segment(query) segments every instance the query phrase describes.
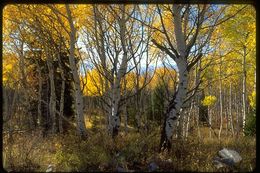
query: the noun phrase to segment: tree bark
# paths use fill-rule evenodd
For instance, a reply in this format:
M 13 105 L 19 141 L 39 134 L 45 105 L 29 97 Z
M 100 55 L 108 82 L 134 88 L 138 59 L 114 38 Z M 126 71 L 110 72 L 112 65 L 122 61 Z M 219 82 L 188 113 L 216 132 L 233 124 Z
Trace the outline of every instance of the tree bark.
M 186 128 L 185 137 L 188 138 L 189 132 L 190 119 L 192 110 L 193 108 L 193 104 L 194 104 L 192 99 L 191 103 L 190 110 L 188 111 Z
M 37 109 L 39 124 L 40 128 L 43 124 L 42 113 L 41 107 L 42 103 L 41 104 L 42 96 L 42 79 L 41 68 L 37 60 L 34 62 L 36 62 L 38 74 L 38 78 L 39 84 L 38 83 L 39 88 L 38 95 L 38 105 Z
M 174 128 L 176 129 L 177 122 L 180 114 L 181 107 L 186 96 L 187 88 L 187 74 L 188 76 L 187 67 L 185 61 L 183 62 L 179 62 L 177 63 L 179 70 L 179 78 L 178 89 L 177 89 L 171 102 L 170 102 L 166 112 L 166 119 L 164 125 L 163 131 L 162 132 L 160 146 L 161 150 L 168 149 L 172 148 L 171 147 L 171 141 L 173 133 Z
M 128 60 L 127 56 L 126 39 L 125 41 L 126 35 L 126 28 L 125 9 L 125 4 L 121 5 L 120 6 L 122 12 L 122 16 L 120 17 L 118 17 L 118 21 L 120 30 L 119 33 L 120 33 L 120 37 L 121 45 L 123 50 L 123 54 L 122 61 L 119 68 L 117 75 L 111 88 L 112 90 L 112 97 L 111 95 L 112 101 L 111 110 L 111 114 L 109 118 L 109 131 L 113 138 L 117 136 L 119 131 L 120 124 L 119 111 L 119 105 L 121 97 L 121 89 L 120 84 L 124 75 L 125 75 L 127 68 L 127 64 Z
M 246 46 L 243 46 L 243 59 L 242 63 L 243 67 L 243 89 L 242 93 L 243 109 L 242 107 L 243 113 L 243 125 L 242 127 L 243 131 L 243 135 L 246 135 L 244 134 L 246 119 L 246 100 L 247 102 L 246 97 Z
M 80 136 L 85 137 L 87 136 L 87 131 L 86 129 L 84 116 L 83 111 L 83 104 L 82 91 L 81 91 L 79 75 L 77 71 L 76 61 L 75 54 L 76 34 L 76 30 L 73 23 L 73 19 L 72 18 L 70 9 L 68 4 L 66 4 L 66 9 L 70 26 L 70 47 L 69 51 L 70 53 L 69 58 L 70 66 L 73 76 L 74 83 L 73 81 L 75 107 L 76 111 L 77 126 L 78 132 Z
M 64 71 L 61 64 L 60 53 L 59 51 L 58 58 L 59 67 L 61 71 L 60 70 L 62 80 L 61 89 L 60 99 L 60 103 L 59 108 L 60 108 L 59 113 L 60 111 L 59 120 L 59 132 L 62 133 L 63 133 L 63 130 L 62 117 L 64 113 L 64 100 L 65 84 L 65 80 L 66 80 L 64 75 Z
M 230 81 L 230 86 L 229 101 L 229 111 L 230 123 L 232 135 L 233 138 L 234 136 L 234 128 L 233 121 L 232 106 L 232 84 Z
M 47 74 L 49 75 L 50 87 L 51 92 L 50 95 L 49 106 L 52 128 L 52 133 L 56 133 L 57 132 L 56 119 L 56 96 L 55 91 L 54 74 L 54 70 L 52 62 L 50 55 L 50 53 L 48 49 L 48 46 L 45 46 L 45 51 L 47 58 L 47 64 L 49 73 Z
M 219 98 L 220 102 L 219 100 L 220 108 L 220 115 L 219 113 L 220 117 L 220 125 L 218 137 L 220 140 L 222 130 L 223 122 L 223 114 L 222 116 L 223 112 L 223 105 L 222 90 L 222 55 L 220 58 L 220 64 L 219 75 L 220 83 L 219 94 Z
M 240 107 L 239 103 L 241 103 L 236 101 L 238 101 L 237 96 L 236 92 L 234 97 L 236 104 L 235 103 L 236 116 L 236 136 L 238 137 L 239 136 L 240 128 L 239 113 L 239 105 Z
M 177 90 L 176 90 L 172 100 L 171 100 L 169 104 L 165 115 L 166 119 L 165 120 L 164 125 L 161 136 L 160 149 L 161 150 L 166 150 L 164 149 L 170 150 L 171 148 L 171 141 L 173 134 L 173 130 L 176 129 L 177 122 L 179 117 L 182 105 L 184 100 L 186 96 L 188 83 L 188 72 L 187 67 L 188 67 L 186 51 L 186 47 L 185 38 L 182 31 L 182 26 L 181 19 L 180 10 L 179 6 L 173 4 L 172 8 L 174 15 L 175 36 L 176 38 L 177 49 L 179 56 L 176 60 L 176 63 L 179 70 L 178 78 L 179 80 Z

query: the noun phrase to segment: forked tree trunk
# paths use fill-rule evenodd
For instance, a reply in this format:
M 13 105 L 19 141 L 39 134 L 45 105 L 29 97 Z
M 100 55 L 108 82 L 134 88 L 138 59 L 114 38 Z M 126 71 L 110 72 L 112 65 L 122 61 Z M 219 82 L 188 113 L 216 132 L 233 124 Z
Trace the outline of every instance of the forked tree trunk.
M 162 150 L 171 148 L 171 141 L 173 133 L 173 130 L 176 129 L 176 124 L 178 120 L 180 113 L 181 107 L 186 96 L 187 88 L 187 78 L 188 74 L 187 67 L 187 63 L 184 61 L 181 62 L 177 61 L 177 65 L 179 69 L 179 80 L 178 87 L 171 102 L 170 102 L 166 112 L 166 118 L 161 136 L 160 149 Z
M 178 78 L 179 80 L 177 90 L 176 90 L 172 100 L 170 102 L 167 109 L 165 117 L 166 117 L 164 124 L 164 125 L 161 136 L 160 146 L 160 150 L 171 149 L 171 141 L 173 134 L 173 130 L 176 129 L 176 123 L 177 123 L 184 100 L 186 98 L 188 82 L 188 67 L 186 51 L 186 47 L 185 38 L 182 31 L 182 27 L 180 10 L 178 6 L 173 4 L 172 8 L 174 15 L 175 36 L 176 38 L 177 49 L 179 56 L 176 60 L 176 63 L 179 70 Z
M 102 91 L 103 95 L 102 96 L 104 101 L 101 102 L 102 106 L 104 110 L 104 114 L 106 115 L 107 121 L 106 126 L 107 124 L 107 129 L 109 132 L 109 120 L 111 113 L 111 101 L 110 92 L 109 83 L 110 79 L 112 82 L 112 78 L 110 73 L 108 69 L 107 68 L 107 60 L 105 46 L 105 38 L 104 40 L 105 34 L 105 30 L 103 24 L 102 26 L 103 21 L 102 17 L 99 15 L 101 15 L 99 9 L 98 11 L 97 5 L 93 5 L 93 10 L 95 22 L 94 21 L 94 26 L 95 30 L 94 31 L 95 41 L 97 49 L 97 52 L 100 58 L 101 62 L 101 71 L 102 75 L 100 75 L 100 81 L 102 81 Z
M 128 57 L 127 54 L 126 35 L 126 23 L 125 8 L 125 4 L 119 6 L 122 12 L 122 16 L 120 17 L 118 17 L 119 30 L 121 44 L 123 52 L 122 62 L 121 63 L 117 74 L 111 88 L 112 89 L 112 93 L 111 98 L 112 98 L 111 109 L 111 113 L 109 117 L 109 131 L 113 138 L 117 136 L 119 131 L 120 123 L 119 107 L 121 96 L 121 89 L 120 84 L 126 72 L 127 68 Z
M 190 52 L 192 48 L 195 44 L 197 39 L 198 34 L 205 19 L 206 6 L 203 6 L 203 8 L 198 15 L 198 21 L 196 24 L 197 27 L 195 33 L 192 35 L 187 36 L 186 33 L 186 29 L 189 28 L 185 26 L 188 22 L 182 23 L 183 19 L 183 6 L 175 4 L 172 7 L 172 11 L 174 27 L 174 31 L 175 41 L 172 45 L 172 41 L 167 33 L 163 20 L 162 14 L 161 14 L 159 6 L 157 6 L 161 21 L 163 30 L 163 34 L 165 35 L 168 45 L 166 47 L 163 43 L 162 45 L 153 39 L 152 38 L 152 42 L 160 49 L 165 52 L 175 61 L 178 68 L 179 77 L 178 86 L 172 99 L 169 104 L 165 114 L 165 118 L 164 125 L 162 129 L 160 148 L 162 150 L 171 148 L 171 139 L 173 134 L 173 130 L 176 126 L 179 115 L 185 99 L 190 99 L 186 98 L 187 92 L 188 75 L 188 71 L 201 59 L 202 55 L 200 52 L 188 65 L 188 57 Z M 208 29 L 207 35 L 207 39 L 204 43 L 210 38 L 215 27 L 213 26 Z M 187 16 L 186 21 L 188 18 L 189 10 L 185 10 L 188 14 L 184 14 Z M 186 39 L 191 36 L 191 39 Z M 203 43 L 201 47 L 202 49 L 204 44 Z M 184 31 L 183 28 L 183 23 L 184 25 Z

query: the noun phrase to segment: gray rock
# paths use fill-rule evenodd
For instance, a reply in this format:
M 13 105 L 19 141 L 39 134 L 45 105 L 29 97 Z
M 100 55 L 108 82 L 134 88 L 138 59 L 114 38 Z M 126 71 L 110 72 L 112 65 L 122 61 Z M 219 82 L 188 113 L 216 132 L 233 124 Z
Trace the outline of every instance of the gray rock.
M 127 170 L 122 167 L 118 166 L 116 169 L 116 172 L 129 172 Z
M 159 167 L 155 162 L 151 162 L 148 166 L 148 171 L 151 172 L 156 171 Z
M 241 162 L 242 158 L 241 157 L 235 150 L 231 150 L 224 148 L 223 149 L 218 152 L 218 153 L 220 157 L 218 157 L 218 156 L 213 159 L 213 163 L 217 169 L 224 167 L 234 167 L 237 163 Z
M 168 163 L 172 163 L 172 159 L 168 159 L 164 162 Z
M 53 172 L 53 165 L 49 164 L 51 165 L 48 165 L 48 167 L 46 171 L 47 172 Z
M 242 158 L 239 154 L 239 153 L 234 150 L 232 150 L 224 148 L 225 149 L 220 150 L 219 152 L 219 156 L 223 158 L 223 159 L 230 160 L 230 162 L 235 162 L 232 164 L 234 164 L 238 163 L 242 161 Z
M 223 168 L 221 167 L 226 167 L 227 165 L 223 163 L 222 164 L 221 158 L 217 157 L 216 156 L 213 160 L 213 165 L 218 169 Z

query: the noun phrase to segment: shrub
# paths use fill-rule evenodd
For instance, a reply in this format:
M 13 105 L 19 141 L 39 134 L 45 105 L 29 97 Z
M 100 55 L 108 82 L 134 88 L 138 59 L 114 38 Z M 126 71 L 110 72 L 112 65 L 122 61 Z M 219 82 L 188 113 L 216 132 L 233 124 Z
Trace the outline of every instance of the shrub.
M 55 155 L 55 157 L 58 167 L 59 170 L 72 172 L 70 171 L 83 171 L 99 169 L 98 168 L 101 163 L 107 163 L 110 161 L 110 157 L 105 145 L 104 144 L 108 142 L 94 139 L 98 137 L 101 138 L 99 135 L 91 136 L 91 140 L 85 140 L 87 141 L 80 140 L 77 136 L 71 135 L 58 150 Z
M 246 136 L 252 136 L 256 134 L 256 114 L 254 110 L 252 111 L 248 114 L 248 115 L 246 119 L 245 130 L 244 132 Z

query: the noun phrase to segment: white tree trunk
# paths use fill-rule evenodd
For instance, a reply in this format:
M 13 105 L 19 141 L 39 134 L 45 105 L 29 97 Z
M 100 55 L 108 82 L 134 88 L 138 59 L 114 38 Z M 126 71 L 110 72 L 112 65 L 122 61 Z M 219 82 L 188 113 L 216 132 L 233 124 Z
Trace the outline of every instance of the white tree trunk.
M 223 114 L 222 116 L 223 112 L 223 102 L 222 98 L 223 100 L 222 95 L 222 56 L 220 59 L 220 66 L 219 73 L 220 83 L 219 94 L 219 98 L 220 102 L 219 100 L 220 108 L 220 125 L 218 137 L 220 140 L 222 130 L 223 122 Z
M 192 99 L 190 109 L 188 112 L 187 122 L 186 127 L 185 137 L 188 138 L 189 132 L 189 127 L 191 114 L 193 107 L 194 104 L 193 101 Z
M 234 99 L 236 103 L 235 105 L 236 113 L 236 132 L 237 138 L 239 136 L 240 128 L 239 113 L 239 103 L 237 98 L 237 94 L 235 93 Z
M 208 106 L 208 110 L 209 122 L 209 127 L 210 125 L 209 132 L 209 137 L 211 140 L 212 136 L 212 118 L 210 106 Z
M 125 134 L 129 133 L 128 132 L 128 118 L 127 105 L 127 101 L 124 105 L 124 122 Z M 127 82 L 125 78 L 124 79 L 124 85 L 125 95 L 127 91 Z
M 179 81 L 178 82 L 178 86 L 174 96 L 174 98 L 171 103 L 170 103 L 167 111 L 166 112 L 166 119 L 164 124 L 164 128 L 165 128 L 162 133 L 166 133 L 161 135 L 161 142 L 160 146 L 162 150 L 171 148 L 171 141 L 173 134 L 173 130 L 176 129 L 177 122 L 180 114 L 181 109 L 183 102 L 186 97 L 188 82 L 188 73 L 187 68 L 188 66 L 186 54 L 186 45 L 184 36 L 182 30 L 182 25 L 181 21 L 180 10 L 177 5 L 173 5 L 172 10 L 173 8 L 174 18 L 174 24 L 175 28 L 174 28 L 176 40 L 178 55 L 179 53 L 179 58 L 176 59 L 176 63 L 179 70 L 178 77 Z
M 122 16 L 118 18 L 120 38 L 121 44 L 123 50 L 123 54 L 122 61 L 119 68 L 117 75 L 115 78 L 114 83 L 113 83 L 111 88 L 112 90 L 112 97 L 111 95 L 112 101 L 111 110 L 111 114 L 109 118 L 109 129 L 110 133 L 112 136 L 113 137 L 117 136 L 119 130 L 120 124 L 119 111 L 119 107 L 121 96 L 121 89 L 120 84 L 124 75 L 125 75 L 127 68 L 127 64 L 128 60 L 127 56 L 126 39 L 125 41 L 126 33 L 126 28 L 125 9 L 125 4 L 119 6 L 122 11 Z
M 230 123 L 232 135 L 233 138 L 234 136 L 234 128 L 233 121 L 232 106 L 232 84 L 230 81 L 230 87 L 229 100 L 230 98 L 229 103 L 229 109 Z
M 181 107 L 186 96 L 187 88 L 187 77 L 188 73 L 186 69 L 187 69 L 187 66 L 185 66 L 185 63 L 179 63 L 181 62 L 177 63 L 179 68 L 179 79 L 178 88 L 175 94 L 175 97 L 172 103 L 169 104 L 169 107 L 166 115 L 165 130 L 166 138 L 162 137 L 165 139 L 161 139 L 161 146 L 164 150 L 164 148 L 169 148 L 171 144 L 170 143 L 173 134 L 173 130 L 176 129 L 177 122 L 180 114 Z
M 243 132 L 243 136 L 244 134 L 246 119 L 246 66 L 245 68 L 246 64 L 246 48 L 245 45 L 243 50 L 244 52 L 242 64 L 243 66 L 243 89 L 242 93 L 243 109 L 242 107 L 243 113 L 243 127 L 242 125 Z
M 97 49 L 97 52 L 101 61 L 101 71 L 102 75 L 100 75 L 100 81 L 102 81 L 102 91 L 103 95 L 102 96 L 104 100 L 102 103 L 102 107 L 104 108 L 107 120 L 107 129 L 109 129 L 109 119 L 111 115 L 111 105 L 110 91 L 109 84 L 109 79 L 112 80 L 111 74 L 110 74 L 108 69 L 107 68 L 107 60 L 105 48 L 105 38 L 104 40 L 105 34 L 105 30 L 102 24 L 103 20 L 100 15 L 100 11 L 98 10 L 97 5 L 93 5 L 93 11 L 95 20 L 94 25 L 95 30 L 94 31 L 95 41 Z M 103 85 L 105 82 L 105 86 L 103 88 Z
M 70 54 L 69 59 L 71 71 L 72 71 L 73 77 L 74 83 L 73 81 L 75 107 L 76 111 L 77 127 L 80 136 L 85 137 L 87 134 L 85 123 L 85 121 L 83 111 L 83 101 L 81 88 L 80 83 L 79 75 L 77 71 L 76 61 L 75 56 L 75 52 L 76 34 L 76 30 L 73 23 L 73 19 L 72 18 L 70 9 L 68 4 L 66 4 L 66 9 L 70 26 L 70 48 L 69 50 Z

